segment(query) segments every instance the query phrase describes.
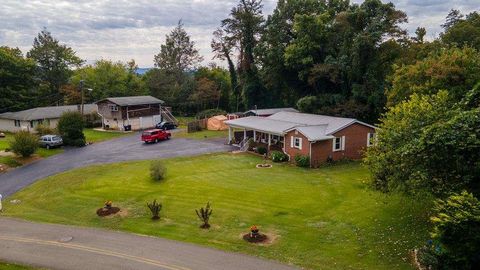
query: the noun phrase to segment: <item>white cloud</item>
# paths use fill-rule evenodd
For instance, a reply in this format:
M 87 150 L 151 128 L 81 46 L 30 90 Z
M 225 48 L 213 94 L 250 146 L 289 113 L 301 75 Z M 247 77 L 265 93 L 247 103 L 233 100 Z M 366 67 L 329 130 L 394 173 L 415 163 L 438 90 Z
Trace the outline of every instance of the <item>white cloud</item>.
M 206 63 L 211 62 L 212 54 L 210 48 L 211 33 L 219 26 L 221 20 L 227 17 L 232 7 L 236 5 L 237 0 L 95 0 L 0 0 L 0 45 L 18 47 L 25 52 L 30 49 L 34 38 L 43 27 L 47 27 L 56 38 L 72 47 L 77 51 L 78 55 L 89 62 L 103 58 L 126 61 L 133 58 L 142 67 L 153 67 L 153 56 L 157 53 L 166 34 L 182 19 L 186 29 L 191 35 L 204 58 Z M 412 34 L 417 26 L 425 26 L 428 32 L 427 36 L 437 35 L 441 30 L 440 25 L 451 8 L 460 9 L 463 13 L 467 13 L 478 7 L 478 0 L 392 0 L 399 9 L 406 11 L 409 16 L 409 23 L 407 27 Z M 276 0 L 264 0 L 264 14 L 270 14 L 276 4 Z M 353 2 L 362 2 L 357 0 Z

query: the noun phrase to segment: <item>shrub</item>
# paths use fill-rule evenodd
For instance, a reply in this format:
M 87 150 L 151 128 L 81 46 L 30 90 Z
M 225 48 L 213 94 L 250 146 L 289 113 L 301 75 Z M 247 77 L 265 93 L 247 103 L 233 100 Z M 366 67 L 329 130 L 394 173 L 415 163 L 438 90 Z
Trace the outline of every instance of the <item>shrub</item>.
M 310 160 L 309 156 L 303 155 L 296 155 L 295 158 L 295 162 L 298 167 L 309 167 L 310 165 Z
M 435 214 L 431 219 L 433 226 L 432 238 L 440 243 L 439 262 L 443 269 L 474 269 L 476 265 L 480 265 L 480 232 L 480 201 L 470 193 L 464 191 L 459 194 L 454 194 L 444 200 L 436 200 L 434 209 Z
M 285 153 L 278 151 L 272 151 L 271 156 L 273 162 L 283 162 L 288 161 L 288 157 Z
M 82 116 L 79 112 L 75 112 L 65 112 L 61 117 L 58 124 L 58 131 L 62 138 L 65 145 L 75 146 L 79 147 L 81 146 L 85 146 L 85 137 L 83 133 L 84 121 Z
M 250 138 L 248 141 L 248 150 L 251 151 L 257 146 L 257 143 L 252 139 L 254 138 Z
M 162 208 L 162 204 L 161 203 L 157 203 L 155 198 L 155 200 L 151 203 L 147 203 L 147 206 L 150 210 L 152 215 L 152 219 L 154 220 L 158 220 L 160 217 L 160 212 Z
M 23 157 L 28 157 L 35 153 L 39 145 L 39 140 L 37 136 L 27 131 L 21 131 L 15 134 L 13 139 L 10 143 L 10 147 L 13 152 L 18 155 L 20 155 Z
M 57 134 L 57 130 L 46 125 L 38 125 L 35 129 L 37 133 L 37 135 L 41 136 L 49 134 Z
M 226 111 L 219 109 L 209 109 L 200 112 L 196 114 L 196 117 L 200 119 L 207 118 L 209 118 L 213 116 L 220 115 L 225 115 L 227 114 Z
M 262 155 L 266 154 L 267 152 L 267 148 L 262 146 L 261 146 L 257 148 L 257 152 Z
M 210 206 L 210 205 L 209 201 L 206 205 L 206 206 L 204 209 L 203 207 L 198 210 L 195 210 L 196 213 L 199 218 L 203 223 L 200 227 L 206 229 L 210 227 L 209 220 L 210 217 L 213 211 Z
M 160 160 L 155 160 L 157 161 L 152 161 L 150 167 L 150 174 L 152 179 L 156 181 L 158 181 L 163 180 L 166 174 L 167 170 L 162 161 Z

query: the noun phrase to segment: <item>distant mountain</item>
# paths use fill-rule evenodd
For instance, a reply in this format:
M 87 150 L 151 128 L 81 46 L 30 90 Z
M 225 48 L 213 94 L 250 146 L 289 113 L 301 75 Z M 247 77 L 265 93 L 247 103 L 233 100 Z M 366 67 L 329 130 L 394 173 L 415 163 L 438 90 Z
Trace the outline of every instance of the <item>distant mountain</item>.
M 136 71 L 137 74 L 142 75 L 149 71 L 150 70 L 154 68 L 138 68 Z

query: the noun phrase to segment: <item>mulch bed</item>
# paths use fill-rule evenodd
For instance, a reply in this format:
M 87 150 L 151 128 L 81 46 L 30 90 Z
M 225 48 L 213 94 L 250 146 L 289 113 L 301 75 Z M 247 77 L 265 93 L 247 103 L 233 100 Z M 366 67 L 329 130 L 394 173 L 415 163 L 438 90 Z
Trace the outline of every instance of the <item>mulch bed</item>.
M 116 207 L 112 207 L 108 208 L 101 208 L 96 211 L 98 212 L 96 212 L 98 216 L 103 217 L 114 214 L 118 213 L 120 210 L 120 208 Z
M 267 235 L 263 234 L 260 234 L 256 237 L 255 238 L 251 237 L 250 233 L 246 233 L 248 234 L 244 234 L 243 237 L 244 240 L 249 242 L 252 243 L 262 243 L 267 241 L 268 239 Z
M 256 168 L 270 168 L 273 166 L 270 164 L 258 164 L 257 163 Z

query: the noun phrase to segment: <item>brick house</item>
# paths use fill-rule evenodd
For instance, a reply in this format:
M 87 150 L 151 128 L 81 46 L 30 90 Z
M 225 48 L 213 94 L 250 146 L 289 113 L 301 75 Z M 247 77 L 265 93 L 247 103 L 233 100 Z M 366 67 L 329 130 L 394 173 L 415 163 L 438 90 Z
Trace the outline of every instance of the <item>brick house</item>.
M 347 118 L 282 111 L 267 117 L 252 116 L 231 120 L 225 122 L 229 128 L 229 142 L 244 148 L 250 138 L 259 144 L 263 144 L 271 150 L 280 150 L 287 154 L 291 159 L 298 155 L 305 155 L 310 157 L 310 162 L 312 167 L 316 167 L 320 164 L 329 160 L 338 160 L 346 158 L 351 159 L 360 159 L 366 147 L 372 145 L 375 133 L 375 127 L 352 118 Z

